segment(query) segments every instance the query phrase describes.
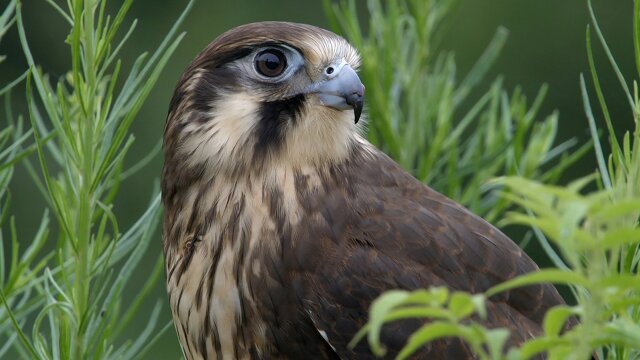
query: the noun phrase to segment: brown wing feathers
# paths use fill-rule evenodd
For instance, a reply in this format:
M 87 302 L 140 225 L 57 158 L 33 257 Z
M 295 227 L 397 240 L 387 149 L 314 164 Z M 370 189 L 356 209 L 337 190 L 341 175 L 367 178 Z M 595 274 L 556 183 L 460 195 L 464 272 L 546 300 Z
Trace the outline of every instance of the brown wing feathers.
M 336 189 L 337 194 L 328 194 L 328 207 L 322 210 L 326 223 L 333 227 L 314 231 L 337 239 L 320 243 L 327 247 L 315 250 L 327 255 L 322 257 L 325 263 L 300 276 L 309 283 L 300 295 L 307 300 L 306 308 L 318 318 L 314 321 L 327 333 L 329 341 L 343 358 L 363 357 L 370 352 L 366 344 L 360 344 L 351 352 L 345 348 L 354 334 L 365 324 L 369 305 L 383 291 L 396 288 L 411 290 L 431 286 L 446 286 L 455 290 L 481 292 L 504 280 L 537 269 L 534 263 L 510 240 L 486 222 L 439 194 L 419 183 L 384 155 L 380 154 L 374 161 L 363 160 L 344 178 L 336 180 L 335 185 L 349 183 L 357 190 L 351 194 L 347 188 Z M 488 327 L 505 327 L 514 332 L 509 343 L 513 345 L 541 332 L 540 324 L 545 311 L 562 301 L 555 289 L 547 285 L 518 289 L 492 298 L 487 305 L 489 314 L 487 321 Z M 418 358 L 465 358 L 470 356 L 469 350 L 456 339 L 439 340 L 421 350 Z M 383 341 L 390 351 L 390 357 L 404 346 L 407 338 L 418 326 L 418 322 L 406 321 L 390 325 L 382 334 Z M 317 237 L 304 241 L 304 247 L 309 242 L 316 243 Z

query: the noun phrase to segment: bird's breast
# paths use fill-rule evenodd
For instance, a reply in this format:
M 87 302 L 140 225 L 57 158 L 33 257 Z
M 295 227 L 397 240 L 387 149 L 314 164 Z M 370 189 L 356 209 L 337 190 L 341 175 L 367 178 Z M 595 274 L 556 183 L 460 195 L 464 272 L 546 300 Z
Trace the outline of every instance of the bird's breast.
M 169 210 L 174 219 L 164 219 L 173 225 L 165 228 L 165 241 L 174 245 L 168 247 L 166 256 L 167 285 L 174 321 L 186 358 L 214 357 L 229 359 L 251 357 L 252 353 L 269 353 L 272 346 L 265 319 L 273 317 L 272 311 L 278 304 L 267 306 L 264 297 L 270 297 L 269 288 L 282 288 L 283 280 L 275 263 L 281 260 L 282 248 L 294 246 L 292 232 L 304 213 L 304 206 L 300 202 L 299 192 L 317 191 L 321 184 L 320 176 L 311 168 L 275 169 L 261 176 L 228 181 L 218 178 L 208 183 L 195 185 L 183 196 L 185 200 L 178 210 Z

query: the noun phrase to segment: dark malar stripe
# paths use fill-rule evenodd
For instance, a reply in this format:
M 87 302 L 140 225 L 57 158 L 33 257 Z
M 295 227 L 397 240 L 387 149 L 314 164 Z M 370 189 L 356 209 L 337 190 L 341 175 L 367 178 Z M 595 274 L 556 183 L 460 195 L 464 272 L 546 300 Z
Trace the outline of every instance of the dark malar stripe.
M 305 101 L 305 96 L 301 94 L 288 99 L 262 103 L 258 111 L 258 122 L 256 128 L 256 133 L 257 141 L 255 147 L 255 152 L 257 156 L 265 155 L 267 151 L 278 148 L 282 143 L 285 129 L 288 124 L 294 125 L 298 116 L 299 116 Z

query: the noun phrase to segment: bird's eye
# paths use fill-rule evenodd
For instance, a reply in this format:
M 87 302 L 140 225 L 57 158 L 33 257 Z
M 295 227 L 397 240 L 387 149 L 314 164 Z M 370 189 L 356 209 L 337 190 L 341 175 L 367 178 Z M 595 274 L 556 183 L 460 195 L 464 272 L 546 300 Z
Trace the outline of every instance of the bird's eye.
M 280 51 L 275 49 L 267 49 L 257 54 L 254 60 L 255 67 L 258 73 L 264 76 L 269 77 L 276 77 L 282 74 L 286 67 L 286 58 L 284 54 Z

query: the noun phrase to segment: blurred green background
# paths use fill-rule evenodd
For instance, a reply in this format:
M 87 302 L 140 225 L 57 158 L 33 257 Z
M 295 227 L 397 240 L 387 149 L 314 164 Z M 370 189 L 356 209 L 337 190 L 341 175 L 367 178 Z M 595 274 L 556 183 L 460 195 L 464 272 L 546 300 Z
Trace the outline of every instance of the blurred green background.
M 547 83 L 550 88 L 542 110 L 543 115 L 558 109 L 560 116 L 560 140 L 576 136 L 583 142 L 588 140 L 588 129 L 578 86 L 579 73 L 588 73 L 585 45 L 585 28 L 589 21 L 586 0 L 462 0 L 446 22 L 441 50 L 454 51 L 461 79 L 480 55 L 500 25 L 510 30 L 510 36 L 499 60 L 478 90 L 482 92 L 495 77 L 502 74 L 509 90 L 519 85 L 532 99 L 542 84 Z M 290 0 L 268 1 L 246 0 L 224 1 L 199 0 L 183 25 L 187 35 L 133 125 L 136 142 L 129 154 L 128 164 L 133 164 L 146 155 L 160 141 L 169 100 L 176 82 L 182 71 L 197 53 L 220 33 L 237 25 L 260 20 L 279 20 L 301 22 L 328 27 L 321 1 L 296 1 Z M 64 41 L 69 29 L 59 15 L 43 0 L 26 0 L 23 6 L 28 39 L 36 60 L 46 72 L 55 77 L 63 76 L 70 66 L 69 49 Z M 153 51 L 185 5 L 187 1 L 151 0 L 136 0 L 130 12 L 129 21 L 138 18 L 139 25 L 121 55 L 127 67 L 141 51 Z M 631 74 L 634 68 L 631 24 L 633 4 L 631 0 L 593 0 L 594 7 L 604 33 L 623 73 Z M 134 177 L 124 182 L 117 200 L 115 210 L 122 229 L 126 228 L 144 211 L 159 176 L 162 162 L 161 155 L 157 154 L 153 161 Z M 44 202 L 23 167 L 18 166 L 11 188 L 12 208 L 22 239 L 31 238 L 43 212 Z M 600 66 L 604 92 L 610 95 L 609 106 L 619 134 L 631 128 L 632 120 L 620 90 L 600 48 L 595 45 L 597 62 Z M 0 68 L 0 85 L 24 73 L 26 66 L 15 28 L 2 41 L 0 53 L 9 56 Z M 175 333 L 170 329 L 148 358 L 178 358 L 180 353 Z M 573 179 L 594 171 L 595 163 L 591 153 L 565 176 Z M 22 100 L 23 88 L 18 88 L 13 95 L 14 111 L 26 114 Z M 156 249 L 148 257 L 149 267 L 161 251 L 161 239 L 158 233 Z M 532 256 L 543 266 L 547 263 L 542 254 L 532 246 Z M 164 284 L 158 284 L 156 296 L 165 299 Z M 366 4 L 362 1 L 362 20 L 366 22 Z M 138 275 L 143 280 L 148 272 L 141 268 Z M 129 335 L 133 337 L 141 329 L 131 328 Z M 167 306 L 163 317 L 169 320 L 170 314 Z

